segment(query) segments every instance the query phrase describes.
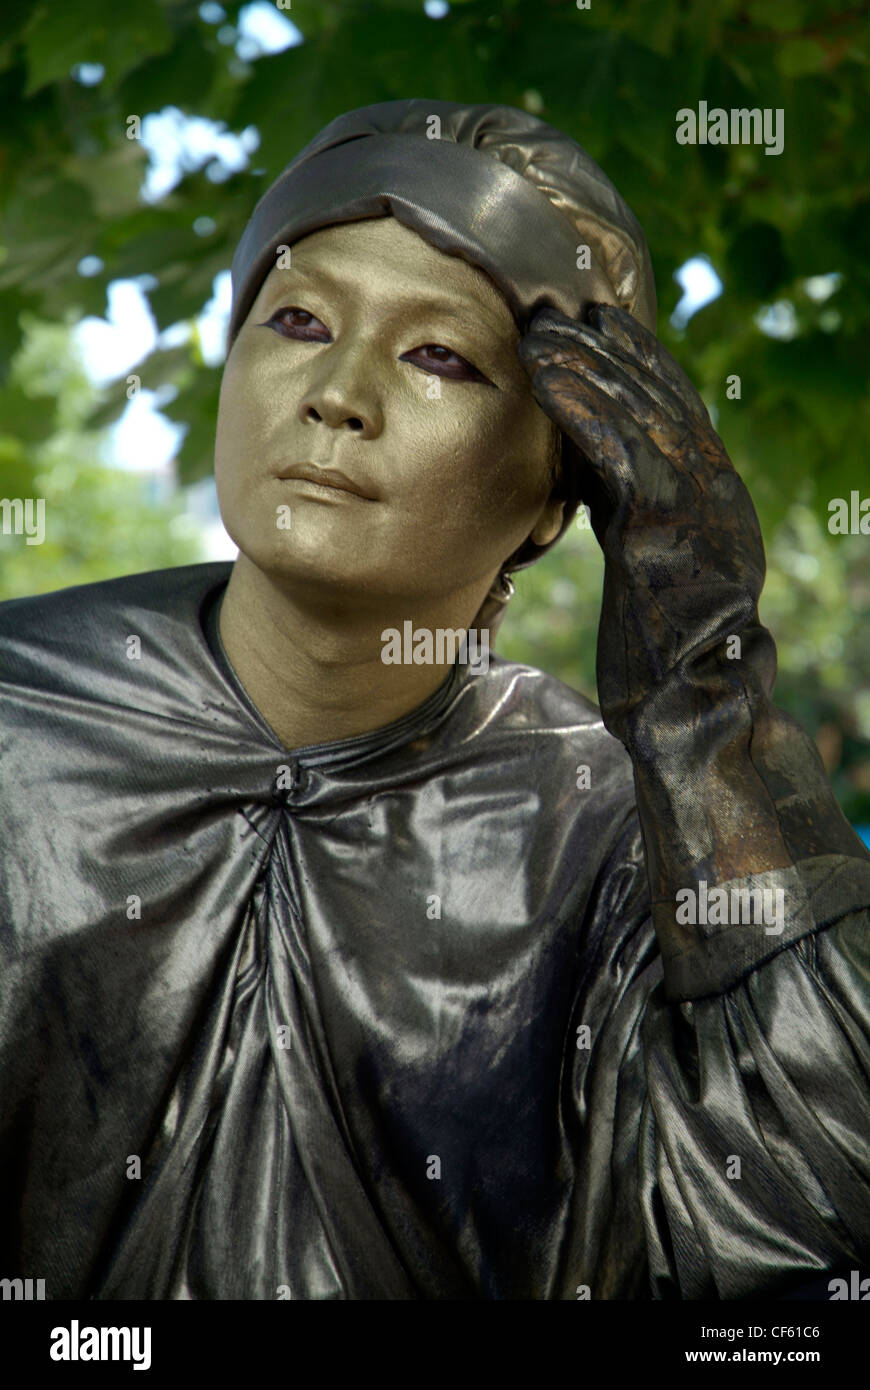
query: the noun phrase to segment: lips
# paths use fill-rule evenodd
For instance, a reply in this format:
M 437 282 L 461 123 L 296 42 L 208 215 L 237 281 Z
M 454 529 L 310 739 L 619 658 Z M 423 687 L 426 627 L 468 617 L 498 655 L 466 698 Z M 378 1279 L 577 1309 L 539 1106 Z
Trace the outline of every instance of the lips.
M 307 463 L 291 464 L 276 473 L 276 477 L 282 480 L 293 479 L 303 480 L 350 493 L 367 500 L 377 500 L 374 494 L 363 484 L 351 478 L 340 470 L 334 468 Z

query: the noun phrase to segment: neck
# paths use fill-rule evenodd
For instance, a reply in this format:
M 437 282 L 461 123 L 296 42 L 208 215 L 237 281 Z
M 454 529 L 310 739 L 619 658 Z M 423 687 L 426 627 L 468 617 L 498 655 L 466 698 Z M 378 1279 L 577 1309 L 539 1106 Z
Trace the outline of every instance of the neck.
M 280 582 L 258 568 L 242 554 L 233 568 L 220 611 L 220 635 L 229 660 L 250 699 L 287 750 L 367 733 L 394 721 L 421 705 L 444 681 L 452 663 L 445 661 L 422 665 L 383 663 L 383 629 L 402 628 L 403 621 L 411 618 L 415 629 L 468 629 L 485 597 L 489 582 L 433 599 L 380 600 L 329 595 Z

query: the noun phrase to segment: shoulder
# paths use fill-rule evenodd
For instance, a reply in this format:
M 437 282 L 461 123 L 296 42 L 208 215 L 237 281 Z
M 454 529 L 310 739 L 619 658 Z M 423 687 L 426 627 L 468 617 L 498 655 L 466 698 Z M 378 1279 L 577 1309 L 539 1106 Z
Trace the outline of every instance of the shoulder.
M 627 805 L 634 804 L 633 763 L 622 744 L 606 729 L 598 706 L 574 688 L 538 668 L 492 656 L 486 672 L 465 675 L 451 711 L 454 737 L 464 722 L 469 738 L 477 741 L 482 755 L 512 763 L 519 769 L 535 769 L 535 780 L 540 787 L 594 789 L 599 795 L 608 792 Z
M 488 710 L 490 724 L 503 732 L 548 734 L 558 732 L 570 737 L 583 731 L 594 737 L 598 734 L 620 746 L 605 729 L 599 709 L 589 698 L 559 679 L 533 666 L 511 661 L 493 654 L 486 671 L 476 671 L 466 668 L 459 686 L 460 697 L 471 709 Z
M 474 678 L 490 685 L 489 695 L 499 701 L 504 719 L 517 724 L 539 723 L 542 729 L 567 723 L 570 727 L 589 727 L 601 724 L 601 716 L 598 708 L 589 698 L 559 679 L 536 667 L 508 660 L 495 655 L 491 657 L 488 671 Z
M 47 655 L 56 658 L 55 668 L 68 657 L 71 665 L 87 665 L 89 654 L 104 654 L 108 643 L 132 633 L 161 643 L 186 628 L 192 630 L 207 596 L 227 581 L 232 566 L 229 561 L 156 570 L 0 602 L 0 665 L 4 680 L 33 679 L 36 685 Z
M 648 910 L 648 892 L 632 762 L 623 744 L 606 729 L 599 709 L 590 699 L 559 679 L 531 666 L 491 657 L 488 671 L 462 676 L 444 736 L 449 755 L 443 759 L 445 771 L 471 810 L 480 810 L 498 844 L 492 853 L 504 855 L 505 872 L 510 872 L 510 846 L 518 844 L 536 881 L 552 883 L 559 905 L 555 915 L 583 918 L 593 891 L 597 901 L 610 902 L 616 924 L 626 904 L 639 922 Z M 476 844 L 487 842 L 484 830 L 476 830 Z M 603 928 L 611 919 L 606 911 L 600 920 Z
M 0 602 L 0 637 L 13 634 L 28 627 L 32 634 L 62 632 L 71 618 L 86 629 L 113 612 L 126 613 L 137 611 L 171 614 L 174 609 L 198 595 L 203 596 L 218 583 L 227 580 L 232 567 L 231 562 L 216 562 L 149 571 Z

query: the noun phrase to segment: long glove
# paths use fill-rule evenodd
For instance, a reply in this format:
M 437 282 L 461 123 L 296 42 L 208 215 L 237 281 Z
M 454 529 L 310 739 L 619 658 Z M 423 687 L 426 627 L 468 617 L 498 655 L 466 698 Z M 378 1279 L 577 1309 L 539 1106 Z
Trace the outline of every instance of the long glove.
M 870 856 L 837 805 L 816 747 L 796 722 L 770 704 L 777 669 L 774 641 L 757 616 L 766 565 L 759 523 L 748 491 L 728 458 L 700 396 L 666 348 L 624 309 L 597 303 L 586 310 L 587 323 L 547 308 L 536 314 L 519 346 L 538 403 L 577 446 L 586 463 L 583 492 L 606 564 L 597 654 L 597 684 L 603 721 L 631 755 L 656 928 L 670 998 L 687 1000 L 723 991 L 786 945 L 870 903 Z

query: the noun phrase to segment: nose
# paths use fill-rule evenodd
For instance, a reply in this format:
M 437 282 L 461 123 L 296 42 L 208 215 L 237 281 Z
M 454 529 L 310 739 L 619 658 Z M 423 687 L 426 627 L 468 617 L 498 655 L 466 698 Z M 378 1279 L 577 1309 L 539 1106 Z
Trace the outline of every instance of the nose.
M 303 423 L 323 423 L 333 429 L 349 429 L 363 438 L 374 438 L 384 426 L 374 374 L 371 349 L 367 354 L 360 346 L 333 344 L 328 351 L 318 355 L 317 363 L 312 365 L 314 374 L 299 403 L 298 416 Z

